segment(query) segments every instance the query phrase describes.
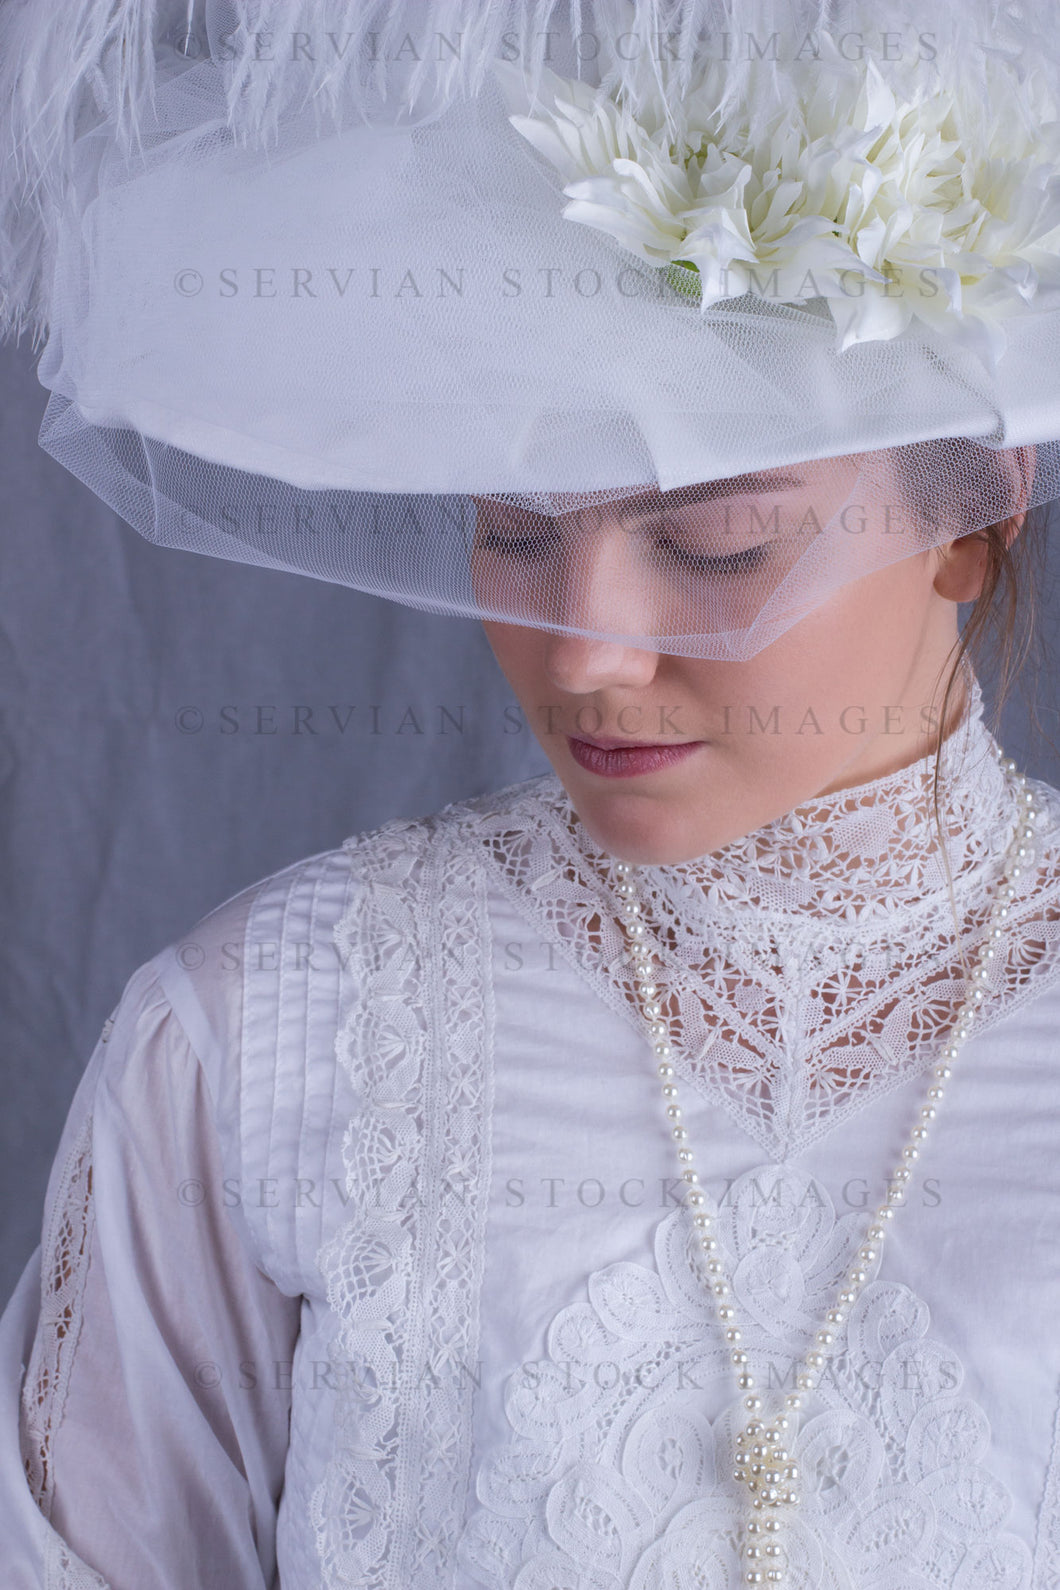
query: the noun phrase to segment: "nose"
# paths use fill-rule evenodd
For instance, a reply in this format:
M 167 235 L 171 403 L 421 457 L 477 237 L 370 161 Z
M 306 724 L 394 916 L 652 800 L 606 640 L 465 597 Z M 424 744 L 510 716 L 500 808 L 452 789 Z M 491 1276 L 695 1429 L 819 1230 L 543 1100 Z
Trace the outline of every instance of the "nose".
M 584 629 L 631 635 L 655 633 L 658 620 L 651 610 L 651 584 L 628 536 L 616 524 L 598 525 L 592 532 L 573 530 L 562 572 L 563 592 L 562 611 L 566 621 Z M 652 681 L 658 666 L 658 652 L 599 637 L 599 635 L 551 634 L 546 648 L 545 667 L 552 684 L 571 693 L 589 693 L 611 685 L 644 686 Z
M 550 682 L 563 691 L 573 694 L 589 694 L 604 688 L 617 686 L 640 687 L 652 683 L 658 664 L 658 654 L 590 637 L 552 634 L 546 644 L 544 667 Z

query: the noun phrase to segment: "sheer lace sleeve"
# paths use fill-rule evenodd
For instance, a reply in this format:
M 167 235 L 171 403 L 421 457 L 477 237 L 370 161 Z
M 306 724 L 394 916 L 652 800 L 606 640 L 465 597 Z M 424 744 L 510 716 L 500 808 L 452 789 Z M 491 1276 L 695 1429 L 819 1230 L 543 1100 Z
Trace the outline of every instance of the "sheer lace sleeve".
M 276 1584 L 275 1533 L 288 1439 L 290 1367 L 298 1330 L 299 1300 L 284 1293 L 255 1265 L 225 1205 L 225 1178 L 210 1092 L 200 1064 L 149 963 L 134 975 L 89 1064 L 69 1114 L 49 1184 L 41 1242 L 0 1324 L 3 1387 L 0 1438 L 0 1578 L 7 1590 L 263 1590 Z

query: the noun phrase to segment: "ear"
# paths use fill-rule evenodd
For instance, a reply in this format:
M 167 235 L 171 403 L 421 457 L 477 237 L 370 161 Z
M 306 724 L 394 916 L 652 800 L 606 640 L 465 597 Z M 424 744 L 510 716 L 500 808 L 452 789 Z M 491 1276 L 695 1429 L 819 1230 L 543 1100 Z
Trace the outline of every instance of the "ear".
M 938 550 L 940 560 L 933 583 L 936 594 L 956 603 L 974 602 L 980 594 L 988 567 L 989 541 L 987 530 L 982 530 L 964 536 L 943 545 Z M 1026 522 L 1026 505 L 1035 464 L 1034 448 L 1019 447 L 1001 455 L 998 466 L 1011 478 L 1017 500 L 1023 507 L 999 525 L 1006 548 L 1011 546 Z
M 940 561 L 933 581 L 934 591 L 943 598 L 956 603 L 974 602 L 980 595 L 988 566 L 989 548 L 986 530 L 968 534 L 937 549 Z M 1004 522 L 1003 533 L 1006 546 L 1010 546 L 1023 526 L 1026 514 L 1018 514 Z

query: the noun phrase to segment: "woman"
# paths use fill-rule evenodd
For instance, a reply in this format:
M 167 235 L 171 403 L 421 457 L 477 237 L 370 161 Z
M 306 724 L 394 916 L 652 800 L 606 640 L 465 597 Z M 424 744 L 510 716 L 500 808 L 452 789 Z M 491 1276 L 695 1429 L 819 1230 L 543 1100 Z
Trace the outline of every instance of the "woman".
M 918 439 L 900 405 L 858 414 L 859 448 L 834 384 L 818 394 L 831 445 L 793 455 L 779 409 L 751 411 L 741 436 L 636 409 L 658 468 L 640 476 L 587 403 L 555 438 L 550 492 L 532 489 L 533 449 L 521 479 L 476 478 L 473 538 L 453 537 L 494 650 L 555 771 L 544 778 L 347 840 L 231 899 L 132 977 L 88 1065 L 55 1160 L 41 1246 L 4 1318 L 3 1548 L 12 1585 L 475 1586 L 1027 1586 L 1050 1584 L 1060 1549 L 1060 1351 L 1055 1344 L 1056 1080 L 1060 802 L 998 756 L 964 652 L 1041 530 L 1034 513 L 1056 482 L 1056 449 L 1005 411 L 1004 447 L 972 441 L 958 354 L 948 372 L 952 425 L 928 404 Z M 762 308 L 757 354 L 788 336 L 814 370 L 819 325 Z M 64 416 L 84 446 L 102 411 L 64 393 Z M 385 565 L 409 595 L 440 552 L 433 542 L 414 569 Z M 751 322 L 720 317 L 719 361 Z M 262 552 L 243 519 L 215 527 Z M 957 604 L 977 603 L 960 645 Z M 878 365 L 877 395 L 905 365 Z M 687 480 L 665 485 L 677 449 Z
M 514 626 L 489 626 L 496 653 L 549 754 L 559 775 L 359 837 L 238 895 L 134 976 L 88 1067 L 63 1136 L 45 1222 L 46 1311 L 29 1355 L 20 1428 L 31 1488 L 19 1495 L 9 1438 L 4 1494 L 27 1585 L 36 1502 L 52 1520 L 44 1556 L 72 1549 L 114 1585 L 275 1583 L 338 1583 L 565 1583 L 739 1583 L 738 1534 L 747 1509 L 730 1474 L 742 1399 L 690 1241 L 694 1230 L 624 937 L 612 856 L 637 863 L 684 1112 L 752 1366 L 775 1397 L 826 1318 L 934 1079 L 991 906 L 1024 791 L 995 759 L 972 675 L 941 749 L 946 873 L 932 811 L 933 728 L 956 640 L 956 606 L 983 582 L 984 541 L 969 536 L 856 581 L 749 665 L 706 663 Z M 1053 792 L 1037 786 L 1038 822 L 962 1064 L 886 1247 L 831 1348 L 792 1449 L 807 1488 L 781 1558 L 795 1584 L 975 1581 L 1030 1584 L 1051 1563 L 1058 1375 L 1049 1230 L 1057 1198 L 1054 1039 L 1060 968 L 1049 924 L 1060 900 L 1060 812 Z M 631 710 L 639 723 L 678 722 L 687 752 L 667 766 L 608 743 Z M 7 1328 L 31 1319 L 39 1280 L 31 1267 Z M 747 732 L 743 709 L 770 703 L 780 732 Z M 808 708 L 821 728 L 798 747 Z

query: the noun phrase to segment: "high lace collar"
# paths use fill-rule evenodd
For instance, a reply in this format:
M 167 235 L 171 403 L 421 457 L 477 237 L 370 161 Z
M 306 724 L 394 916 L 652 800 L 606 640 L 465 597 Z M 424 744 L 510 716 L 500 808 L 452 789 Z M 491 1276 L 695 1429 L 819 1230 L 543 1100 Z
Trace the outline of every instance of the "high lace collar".
M 967 670 L 964 714 L 940 750 L 939 813 L 949 873 L 941 853 L 934 801 L 935 752 L 893 773 L 813 799 L 715 851 L 689 861 L 640 869 L 644 884 L 653 897 L 668 899 L 686 920 L 707 912 L 714 923 L 731 913 L 786 918 L 826 917 L 838 922 L 863 923 L 894 915 L 895 908 L 936 907 L 940 896 L 965 893 L 1005 842 L 1014 817 L 1013 792 L 999 760 L 998 746 L 983 722 L 983 697 L 974 672 Z M 599 871 L 609 869 L 609 858 L 595 846 L 567 803 L 581 849 Z
M 939 807 L 949 874 L 940 855 L 933 806 L 933 755 L 892 774 L 807 803 L 741 839 L 692 862 L 638 869 L 648 947 L 658 962 L 674 1062 L 683 1083 L 725 1109 L 778 1163 L 801 1151 L 841 1119 L 935 1062 L 965 992 L 966 962 L 982 941 L 1017 812 L 1017 792 L 982 721 L 982 696 L 970 679 L 963 716 L 942 747 Z M 484 854 L 490 877 L 546 941 L 571 961 L 598 997 L 644 1040 L 644 1018 L 634 984 L 632 946 L 623 925 L 612 860 L 589 836 L 560 781 L 553 773 L 459 809 Z M 1032 785 L 1043 813 L 1035 831 L 1034 857 L 1015 886 L 1006 930 L 976 1022 L 980 1032 L 1059 974 L 1060 799 L 1043 785 Z

